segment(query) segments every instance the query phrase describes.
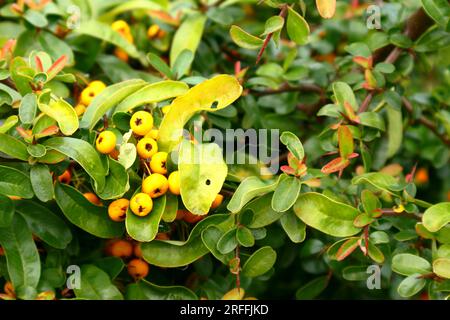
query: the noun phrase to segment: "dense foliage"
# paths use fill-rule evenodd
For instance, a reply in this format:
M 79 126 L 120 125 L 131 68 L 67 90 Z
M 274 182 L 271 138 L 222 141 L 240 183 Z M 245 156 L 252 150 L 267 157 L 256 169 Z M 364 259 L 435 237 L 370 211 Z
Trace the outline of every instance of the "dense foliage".
M 279 1 L 204 0 L 200 1 L 135 0 L 19 0 L 0 2 L 0 279 L 3 288 L 2 299 L 241 299 L 245 298 L 306 299 L 322 298 L 449 299 L 450 291 L 450 4 L 444 0 L 417 0 L 378 2 L 321 0 Z

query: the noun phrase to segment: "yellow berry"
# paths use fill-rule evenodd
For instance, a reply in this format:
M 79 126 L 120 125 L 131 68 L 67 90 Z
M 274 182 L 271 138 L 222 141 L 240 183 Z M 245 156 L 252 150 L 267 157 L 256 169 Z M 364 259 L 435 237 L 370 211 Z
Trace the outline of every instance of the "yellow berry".
M 160 30 L 160 28 L 157 24 L 153 24 L 148 28 L 147 33 L 148 38 L 151 38 L 149 39 L 155 38 L 158 34 Z
M 96 194 L 89 192 L 83 194 L 86 199 L 90 202 L 95 205 L 100 206 L 102 205 L 102 203 L 99 198 L 98 198 Z
M 153 174 L 154 173 L 166 174 L 167 172 L 166 164 L 168 155 L 166 152 L 158 152 L 152 156 L 150 163 L 150 168 Z
M 114 221 L 119 222 L 124 221 L 126 217 L 126 213 L 129 206 L 129 200 L 127 199 L 122 198 L 114 201 L 109 205 L 108 210 L 108 214 L 110 218 Z
M 161 174 L 157 173 L 154 173 L 149 176 L 145 178 L 142 184 L 142 191 L 146 194 L 147 194 L 152 198 L 156 198 L 160 196 L 161 196 L 167 192 L 169 186 L 168 183 L 167 178 Z
M 158 138 L 159 130 L 157 129 L 153 129 L 145 135 L 145 138 L 151 138 L 155 140 L 159 139 Z
M 172 194 L 176 195 L 180 195 L 180 180 L 179 171 L 175 171 L 171 173 L 168 178 L 169 189 Z
M 211 205 L 211 209 L 214 209 L 220 206 L 223 200 L 223 195 L 219 194 L 217 194 L 214 200 Z
M 95 80 L 91 82 L 90 82 L 88 86 L 89 87 L 93 89 L 97 94 L 104 90 L 106 87 L 105 83 L 99 80 Z
M 116 138 L 115 134 L 111 131 L 104 131 L 99 134 L 99 135 L 96 141 L 96 147 L 99 152 L 103 154 L 108 154 L 112 152 L 115 148 L 117 139 Z
M 153 202 L 151 198 L 148 194 L 144 193 L 138 193 L 131 199 L 130 204 L 131 211 L 135 214 L 139 216 L 144 216 L 148 215 L 151 211 L 153 207 Z
M 149 266 L 148 263 L 140 259 L 133 259 L 128 263 L 127 268 L 129 274 L 136 280 L 144 278 L 148 275 L 149 270 Z
M 151 158 L 154 154 L 158 152 L 158 147 L 156 142 L 154 139 L 145 137 L 139 141 L 137 145 L 137 152 L 141 158 L 146 159 L 147 159 Z
M 86 111 L 86 107 L 83 104 L 79 103 L 81 104 L 77 104 L 74 108 L 75 112 L 76 112 L 77 116 L 81 116 Z
M 139 111 L 135 113 L 134 113 L 130 121 L 130 126 L 133 131 L 136 135 L 143 136 L 150 132 L 150 131 L 153 127 L 153 117 L 149 112 L 143 111 Z
M 118 21 L 114 21 L 111 26 L 113 30 L 120 33 L 121 34 L 126 34 L 130 33 L 130 28 L 127 22 L 123 20 L 116 20 Z
M 88 86 L 88 87 L 82 90 L 80 97 L 80 103 L 87 107 L 91 104 L 92 100 L 97 96 L 96 91 L 95 89 Z
M 222 300 L 241 300 L 243 299 L 245 294 L 245 290 L 242 288 L 234 288 L 226 293 L 222 298 Z

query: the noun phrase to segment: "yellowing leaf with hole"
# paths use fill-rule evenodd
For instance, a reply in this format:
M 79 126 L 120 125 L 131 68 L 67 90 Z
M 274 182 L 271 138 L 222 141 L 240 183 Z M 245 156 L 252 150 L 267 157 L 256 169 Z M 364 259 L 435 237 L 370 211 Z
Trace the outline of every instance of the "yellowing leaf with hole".
M 213 201 L 221 189 L 224 181 L 227 175 L 228 169 L 223 159 L 222 150 L 218 145 L 213 143 L 203 144 L 195 144 L 189 141 L 184 140 L 181 145 L 178 162 L 178 167 L 180 174 L 181 197 L 186 209 L 195 214 L 199 215 L 203 215 L 207 214 Z
M 182 130 L 187 121 L 197 112 L 202 111 L 216 111 L 225 108 L 239 98 L 242 92 L 242 87 L 234 76 L 227 75 L 218 75 L 197 85 L 192 88 L 185 94 L 180 96 L 173 100 L 170 106 L 170 111 L 166 114 L 161 123 L 159 131 L 158 146 L 161 151 L 169 152 L 181 141 L 182 135 Z

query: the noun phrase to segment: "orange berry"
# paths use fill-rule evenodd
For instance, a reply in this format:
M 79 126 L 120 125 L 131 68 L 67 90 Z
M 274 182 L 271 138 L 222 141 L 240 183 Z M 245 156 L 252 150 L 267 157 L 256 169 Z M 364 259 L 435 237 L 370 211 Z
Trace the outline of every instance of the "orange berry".
M 163 233 L 161 232 L 157 234 L 155 238 L 155 239 L 160 240 L 170 240 L 170 237 L 168 233 Z
M 5 254 L 4 250 L 0 245 L 0 256 L 3 256 Z
M 149 266 L 148 263 L 140 259 L 133 259 L 128 263 L 127 268 L 129 274 L 135 279 L 140 279 L 145 278 L 148 274 L 149 270 Z
M 138 243 L 134 245 L 133 252 L 134 256 L 136 256 L 138 258 L 142 258 L 142 252 L 141 247 L 139 243 Z
M 133 253 L 133 245 L 129 242 L 125 240 L 115 240 L 110 246 L 109 251 L 111 255 L 120 258 L 130 258 Z
M 211 205 L 211 209 L 214 209 L 220 206 L 222 202 L 224 197 L 222 196 L 224 195 L 218 194 L 217 194 L 214 200 Z
M 176 219 L 177 220 L 183 220 L 185 215 L 187 211 L 185 210 L 177 210 Z
M 10 296 L 15 297 L 15 293 L 13 285 L 10 281 L 7 281 L 4 286 L 4 292 L 8 295 Z
M 99 198 L 98 198 L 96 194 L 89 192 L 83 194 L 86 199 L 90 202 L 95 205 L 100 206 L 102 205 L 102 203 Z
M 419 168 L 416 173 L 415 175 L 414 182 L 419 185 L 421 185 L 426 184 L 429 180 L 428 170 L 425 168 Z
M 185 221 L 189 223 L 195 223 L 203 219 L 205 216 L 200 215 L 196 215 L 188 211 L 185 211 L 184 220 Z
M 130 201 L 127 199 L 122 198 L 114 201 L 109 205 L 108 210 L 108 214 L 109 216 L 113 221 L 120 222 L 125 220 Z
M 72 175 L 69 169 L 67 169 L 59 176 L 58 177 L 58 181 L 65 184 L 69 184 L 71 180 Z
M 120 48 L 116 48 L 114 51 L 115 56 L 119 59 L 125 62 L 128 62 L 129 58 L 128 54 L 122 49 Z

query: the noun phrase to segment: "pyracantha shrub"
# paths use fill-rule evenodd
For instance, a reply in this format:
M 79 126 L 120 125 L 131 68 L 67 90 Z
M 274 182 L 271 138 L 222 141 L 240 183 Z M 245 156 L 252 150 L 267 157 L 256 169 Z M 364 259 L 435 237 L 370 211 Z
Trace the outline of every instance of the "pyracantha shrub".
M 372 2 L 323 0 L 283 1 L 170 1 L 166 0 L 122 1 L 80 0 L 52 1 L 2 1 L 0 9 L 0 277 L 1 299 L 243 299 L 262 298 L 305 299 L 321 298 L 448 299 L 450 295 L 450 61 L 450 2 L 430 0 Z

